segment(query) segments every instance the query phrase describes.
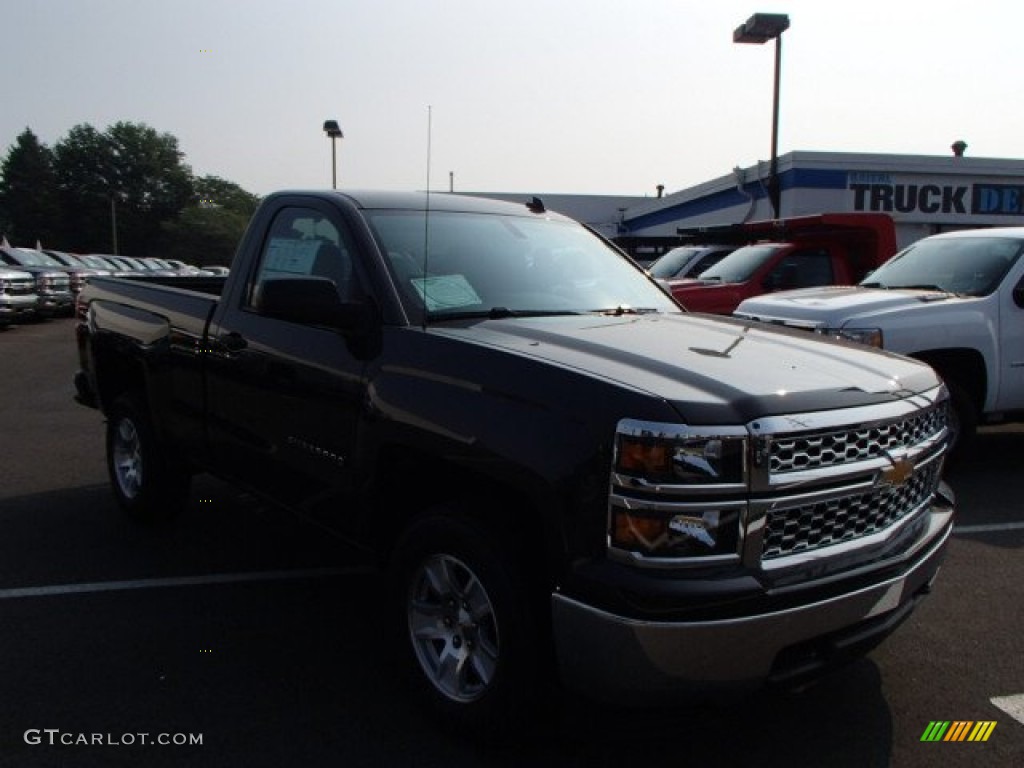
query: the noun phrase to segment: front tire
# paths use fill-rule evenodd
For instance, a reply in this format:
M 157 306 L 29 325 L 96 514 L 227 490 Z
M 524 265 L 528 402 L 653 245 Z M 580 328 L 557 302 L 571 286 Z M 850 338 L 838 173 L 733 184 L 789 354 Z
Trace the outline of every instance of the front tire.
M 399 634 L 412 672 L 412 684 L 433 715 L 462 735 L 503 738 L 536 714 L 536 693 L 544 677 L 541 646 L 529 589 L 512 547 L 476 521 L 442 511 L 415 522 L 402 538 L 396 550 L 393 569 Z
M 950 412 L 948 426 L 950 435 L 949 442 L 949 463 L 953 467 L 961 461 L 972 444 L 975 437 L 978 424 L 977 410 L 966 389 L 954 381 L 946 380 L 945 382 L 950 394 Z
M 131 395 L 122 395 L 115 400 L 108 415 L 106 438 L 107 467 L 112 491 L 119 506 L 128 516 L 141 522 L 150 522 L 168 518 L 181 510 L 189 493 L 190 474 L 167 454 L 166 447 L 159 442 L 141 398 Z

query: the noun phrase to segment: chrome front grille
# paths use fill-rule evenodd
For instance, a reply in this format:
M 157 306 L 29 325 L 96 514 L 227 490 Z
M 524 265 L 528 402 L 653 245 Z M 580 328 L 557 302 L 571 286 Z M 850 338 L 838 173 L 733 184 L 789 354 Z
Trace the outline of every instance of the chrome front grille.
M 890 452 L 912 447 L 939 433 L 945 427 L 947 416 L 946 402 L 940 402 L 927 410 L 904 418 L 872 425 L 857 426 L 834 430 L 790 434 L 772 439 L 770 449 L 770 473 L 777 474 L 835 466 L 887 456 Z
M 70 280 L 68 276 L 64 275 L 46 275 L 40 278 L 39 283 L 40 288 L 48 291 L 67 292 L 70 290 Z
M 618 425 L 609 500 L 607 537 L 609 557 L 638 567 L 670 568 L 739 563 L 750 570 L 778 574 L 782 584 L 859 567 L 932 525 L 932 512 L 947 508 L 937 501 L 947 440 L 948 392 L 938 384 L 933 389 L 863 406 L 765 416 L 738 426 L 703 427 L 623 419 Z M 739 446 L 740 460 L 715 482 L 697 482 L 691 470 L 679 471 L 678 466 L 722 466 L 725 440 Z M 662 545 L 675 537 L 719 548 L 710 553 L 695 544 L 683 554 Z
M 34 293 L 34 281 L 30 279 L 17 279 L 7 282 L 7 293 L 10 295 L 29 295 Z
M 786 508 L 774 509 L 768 512 L 761 554 L 762 560 L 771 560 L 825 547 L 867 536 L 885 529 L 910 515 L 930 498 L 938 483 L 941 461 L 931 462 L 901 485 L 879 485 L 867 491 L 818 502 L 800 504 Z

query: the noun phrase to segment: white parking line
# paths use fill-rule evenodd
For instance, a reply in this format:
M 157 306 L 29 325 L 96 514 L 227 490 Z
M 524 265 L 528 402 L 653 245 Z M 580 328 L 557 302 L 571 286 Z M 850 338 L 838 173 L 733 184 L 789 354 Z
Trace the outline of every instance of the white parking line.
M 1024 694 L 1001 697 L 994 697 L 990 699 L 991 703 L 1008 714 L 1016 720 L 1024 725 Z
M 343 568 L 338 567 L 296 570 L 232 573 L 100 582 L 0 589 L 0 600 L 23 598 L 57 596 L 73 594 L 86 594 L 118 591 L 219 584 L 323 578 L 344 575 L 365 575 L 375 571 L 369 566 Z
M 1024 530 L 1024 522 L 1013 522 L 1015 523 L 987 524 L 963 526 L 954 526 L 953 531 L 954 534 L 966 534 L 1007 531 L 1020 530 Z

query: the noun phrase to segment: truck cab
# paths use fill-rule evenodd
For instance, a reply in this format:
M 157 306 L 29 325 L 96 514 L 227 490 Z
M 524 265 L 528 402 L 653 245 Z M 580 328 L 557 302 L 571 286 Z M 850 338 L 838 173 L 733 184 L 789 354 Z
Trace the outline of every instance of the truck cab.
M 729 315 L 745 299 L 765 293 L 818 286 L 855 284 L 896 252 L 895 228 L 890 217 L 883 214 L 821 214 L 781 220 L 754 222 L 733 226 L 681 229 L 679 235 L 703 242 L 730 243 L 738 248 L 696 278 L 669 280 L 669 288 L 674 298 L 690 311 Z

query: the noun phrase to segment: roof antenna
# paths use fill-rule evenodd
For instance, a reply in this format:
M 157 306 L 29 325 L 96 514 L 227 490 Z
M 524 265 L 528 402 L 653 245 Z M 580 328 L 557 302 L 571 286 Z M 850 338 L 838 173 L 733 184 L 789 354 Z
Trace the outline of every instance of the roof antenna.
M 432 125 L 432 106 L 428 104 L 427 147 L 426 170 L 426 194 L 424 224 L 423 279 L 423 290 L 421 291 L 423 299 L 422 329 L 426 331 L 427 323 L 428 308 L 427 293 L 429 284 L 428 279 L 429 228 L 430 210 L 430 187 L 431 165 Z
M 534 195 L 531 200 L 526 203 L 526 207 L 532 212 L 537 214 L 544 213 L 546 209 L 542 199 Z

